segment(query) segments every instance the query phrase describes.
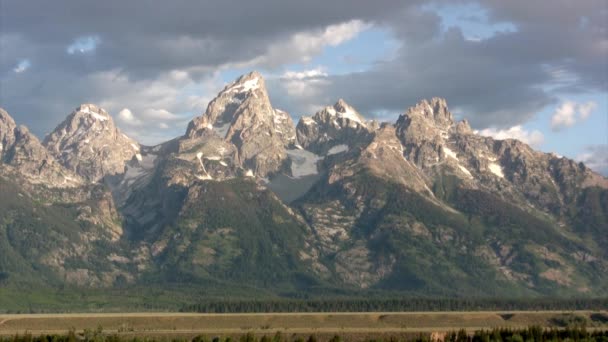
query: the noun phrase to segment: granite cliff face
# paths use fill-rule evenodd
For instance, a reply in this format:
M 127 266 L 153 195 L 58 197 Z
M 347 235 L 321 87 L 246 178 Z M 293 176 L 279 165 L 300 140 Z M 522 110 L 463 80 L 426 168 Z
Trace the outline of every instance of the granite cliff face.
M 262 76 L 254 71 L 227 85 L 211 102 L 204 113 L 190 122 L 184 135 L 157 146 L 143 146 L 122 134 L 106 111 L 94 105 L 81 105 L 45 139 L 44 145 L 0 109 L 0 185 L 19 200 L 17 209 L 9 200 L 1 201 L 0 231 L 27 232 L 33 229 L 41 241 L 63 241 L 32 258 L 12 239 L 0 252 L 10 250 L 12 260 L 50 269 L 46 276 L 53 285 L 67 283 L 85 287 L 109 287 L 153 280 L 148 285 L 161 287 L 173 281 L 186 286 L 229 284 L 279 292 L 341 289 L 361 294 L 368 290 L 451 295 L 608 295 L 608 180 L 575 161 L 536 151 L 518 140 L 497 140 L 475 134 L 466 120 L 456 121 L 443 98 L 423 100 L 407 110 L 394 122 L 370 122 L 343 99 L 294 124 L 289 114 L 272 107 Z M 22 281 L 17 270 L 3 270 L 0 262 L 0 271 Z M 47 221 L 53 228 L 48 232 L 32 222 Z M 36 221 L 15 213 L 35 213 Z M 67 224 L 53 213 L 69 218 Z
M 286 159 L 285 147 L 295 143 L 295 138 L 293 123 L 290 117 L 287 113 L 273 108 L 270 102 L 263 77 L 258 72 L 253 72 L 241 77 L 224 88 L 210 103 L 205 113 L 191 122 L 188 126 L 186 137 L 191 139 L 202 136 L 210 131 L 237 147 L 237 152 L 235 163 L 253 174 L 264 177 L 281 170 Z
M 17 126 L 12 118 L 7 112 L 0 108 L 0 164 L 4 164 L 4 168 L 8 168 L 26 178 L 30 183 L 41 184 L 51 187 L 74 187 L 82 184 L 82 180 L 78 176 L 63 168 L 55 158 L 25 126 Z
M 353 146 L 369 142 L 369 138 L 374 127 L 373 123 L 366 123 L 366 121 L 354 108 L 347 104 L 344 100 L 340 99 L 335 105 L 326 107 L 311 117 L 302 117 L 297 126 L 296 130 L 299 144 L 306 149 L 318 154 L 325 154 L 333 147 L 341 145 L 349 145 Z

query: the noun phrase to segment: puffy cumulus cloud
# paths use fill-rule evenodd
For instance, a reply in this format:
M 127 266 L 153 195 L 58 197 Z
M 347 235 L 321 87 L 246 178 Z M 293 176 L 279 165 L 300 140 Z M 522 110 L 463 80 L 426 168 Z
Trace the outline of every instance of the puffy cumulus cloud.
M 605 145 L 600 145 L 588 146 L 583 153 L 579 154 L 575 159 L 586 164 L 591 169 L 608 177 L 608 144 Z
M 267 85 L 272 102 L 279 108 L 289 109 L 292 116 L 296 119 L 304 115 L 310 115 L 334 100 L 322 93 L 325 88 L 331 85 L 328 74 L 326 72 L 324 67 L 320 66 L 312 69 L 296 71 L 291 70 L 285 71 L 281 76 L 267 78 Z
M 133 79 L 119 70 L 111 70 L 84 75 L 59 74 L 55 71 L 45 71 L 40 75 L 31 75 L 27 73 L 11 79 L 11 87 L 3 87 L 2 96 L 13 100 L 8 102 L 6 108 L 19 122 L 27 125 L 36 134 L 41 137 L 48 133 L 60 122 L 80 103 L 94 103 L 102 107 L 115 117 L 117 125 L 130 136 L 145 144 L 154 144 L 171 139 L 184 133 L 188 122 L 205 110 L 207 104 L 213 95 L 223 86 L 223 82 L 217 74 L 198 80 L 186 77 L 179 71 L 173 71 L 161 74 L 153 80 Z M 45 79 L 62 79 L 62 87 L 58 87 L 51 81 L 32 81 L 39 78 Z
M 551 119 L 551 125 L 554 130 L 559 128 L 572 126 L 576 121 L 575 115 L 576 113 L 576 103 L 568 101 L 559 106 L 556 110 Z
M 542 132 L 535 130 L 530 131 L 525 129 L 520 125 L 518 125 L 505 129 L 488 128 L 475 132 L 477 133 L 486 136 L 492 137 L 499 140 L 512 139 L 516 139 L 535 147 L 539 147 L 544 141 L 544 136 Z
M 306 63 L 310 61 L 312 57 L 322 52 L 323 48 L 327 46 L 336 46 L 355 37 L 359 33 L 369 28 L 371 25 L 360 20 L 350 20 L 350 21 L 328 26 L 322 29 L 314 31 L 295 33 L 285 41 L 280 41 L 275 44 L 270 45 L 266 53 L 252 61 L 254 64 L 272 66 L 281 64 L 287 62 L 295 62 Z
M 588 118 L 597 106 L 595 102 L 591 101 L 581 104 L 571 101 L 565 101 L 557 108 L 551 118 L 551 126 L 553 130 L 559 130 L 563 128 L 570 127 L 579 122 Z
M 141 125 L 141 120 L 140 120 L 134 116 L 132 112 L 127 108 L 123 108 L 118 114 L 118 118 L 124 123 L 128 125 Z
M 281 78 L 282 84 L 286 93 L 285 95 L 291 97 L 304 97 L 310 99 L 318 97 L 319 93 L 319 86 L 328 85 L 327 74 L 320 68 L 298 72 L 289 71 L 284 73 Z

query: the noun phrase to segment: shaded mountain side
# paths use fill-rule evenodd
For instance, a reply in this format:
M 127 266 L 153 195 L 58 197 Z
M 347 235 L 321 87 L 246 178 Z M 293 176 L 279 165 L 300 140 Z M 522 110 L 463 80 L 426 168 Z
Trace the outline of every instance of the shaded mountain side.
M 152 245 L 155 261 L 158 265 L 158 274 L 153 276 L 164 282 L 174 282 L 197 283 L 214 279 L 244 284 L 248 286 L 283 291 L 293 291 L 301 288 L 306 289 L 319 283 L 312 272 L 310 262 L 302 259 L 301 254 L 309 229 L 300 217 L 282 203 L 273 193 L 250 180 L 235 179 L 222 182 L 197 182 L 191 185 L 187 191 L 178 219 L 164 230 Z
M 0 177 L 0 271 L 4 276 L 4 284 L 36 284 L 48 286 L 59 286 L 68 283 L 89 287 L 107 287 L 121 281 L 133 281 L 132 270 L 117 262 L 126 257 L 126 245 L 113 240 L 114 235 L 102 225 L 95 224 L 90 218 L 94 216 L 95 206 L 99 203 L 92 200 L 82 203 L 48 204 L 34 198 L 7 179 Z
M 589 292 L 606 293 L 608 263 L 597 257 L 601 250 L 591 248 L 578 236 L 569 234 L 541 213 L 530 213 L 495 196 L 484 192 L 455 186 L 450 191 L 448 201 L 455 210 L 441 206 L 407 187 L 390 182 L 364 171 L 337 183 L 317 185 L 303 198 L 296 203 L 320 238 L 318 243 L 324 247 L 322 258 L 330 268 L 334 268 L 341 281 L 362 287 L 452 296 L 499 296 L 583 294 Z M 334 208 L 328 216 L 350 218 L 352 224 L 343 226 L 343 231 L 334 235 L 336 227 L 318 218 L 328 212 L 326 208 Z M 357 189 L 348 194 L 345 188 Z M 331 239 L 323 238 L 328 233 Z
M 604 253 L 600 253 L 604 259 L 608 259 L 608 235 L 607 231 L 608 213 L 608 190 L 596 187 L 591 187 L 583 190 L 578 196 L 575 202 L 572 203 L 568 209 L 568 216 L 571 223 L 573 233 L 584 239 L 585 243 Z M 588 255 L 580 255 L 584 259 L 589 259 Z

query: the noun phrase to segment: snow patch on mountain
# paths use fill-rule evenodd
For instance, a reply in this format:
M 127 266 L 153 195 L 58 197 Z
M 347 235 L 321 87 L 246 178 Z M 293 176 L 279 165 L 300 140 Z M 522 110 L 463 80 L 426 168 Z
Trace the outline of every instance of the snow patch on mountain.
M 473 178 L 473 176 L 468 169 L 463 166 L 459 164 L 458 166 L 461 171 L 466 174 L 469 178 Z
M 345 144 L 341 144 L 333 147 L 328 150 L 327 155 L 333 155 L 348 151 L 349 147 L 349 146 Z
M 81 106 L 80 110 L 79 111 L 83 113 L 91 115 L 94 118 L 100 121 L 104 121 L 108 120 L 108 117 L 100 114 L 91 110 L 89 106 Z
M 258 89 L 259 87 L 259 79 L 260 78 L 256 77 L 242 83 L 234 85 L 226 90 L 226 92 L 230 92 L 235 91 L 240 93 L 241 92 L 245 92 Z
M 447 147 L 445 146 L 443 146 L 443 150 L 446 156 L 450 157 L 454 159 L 458 160 L 457 155 L 457 154 Z
M 495 175 L 501 178 L 504 178 L 504 174 L 501 166 L 496 163 L 490 163 L 488 166 L 489 170 Z
M 292 162 L 291 167 L 291 172 L 293 177 L 298 178 L 309 175 L 313 175 L 318 174 L 317 163 L 318 161 L 323 159 L 323 158 L 311 152 L 305 150 L 297 149 L 294 149 L 286 151 Z
M 347 119 L 354 121 L 358 123 L 363 124 L 363 123 L 359 118 L 355 112 L 351 109 L 347 107 L 348 108 L 345 108 L 344 112 L 339 112 L 340 116 Z

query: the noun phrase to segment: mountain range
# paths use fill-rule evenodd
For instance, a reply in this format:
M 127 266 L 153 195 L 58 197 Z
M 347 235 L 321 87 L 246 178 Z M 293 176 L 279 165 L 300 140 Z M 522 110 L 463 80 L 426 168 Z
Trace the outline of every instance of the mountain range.
M 262 75 L 252 71 L 226 86 L 209 104 L 205 112 L 188 124 L 184 135 L 156 146 L 144 146 L 122 133 L 105 110 L 93 104 L 82 104 L 41 141 L 0 108 L 0 292 L 6 305 L 10 293 L 64 290 L 110 292 L 120 288 L 134 296 L 142 288 L 161 290 L 176 289 L 186 298 L 213 296 L 337 296 L 344 295 L 498 297 L 570 296 L 591 297 L 608 295 L 608 180 L 580 163 L 551 153 L 542 153 L 515 139 L 497 140 L 477 134 L 465 120 L 456 121 L 443 98 L 420 101 L 391 123 L 368 120 L 342 99 L 295 124 L 289 114 L 272 106 Z M 34 306 L 44 301 L 33 296 L 27 301 Z

